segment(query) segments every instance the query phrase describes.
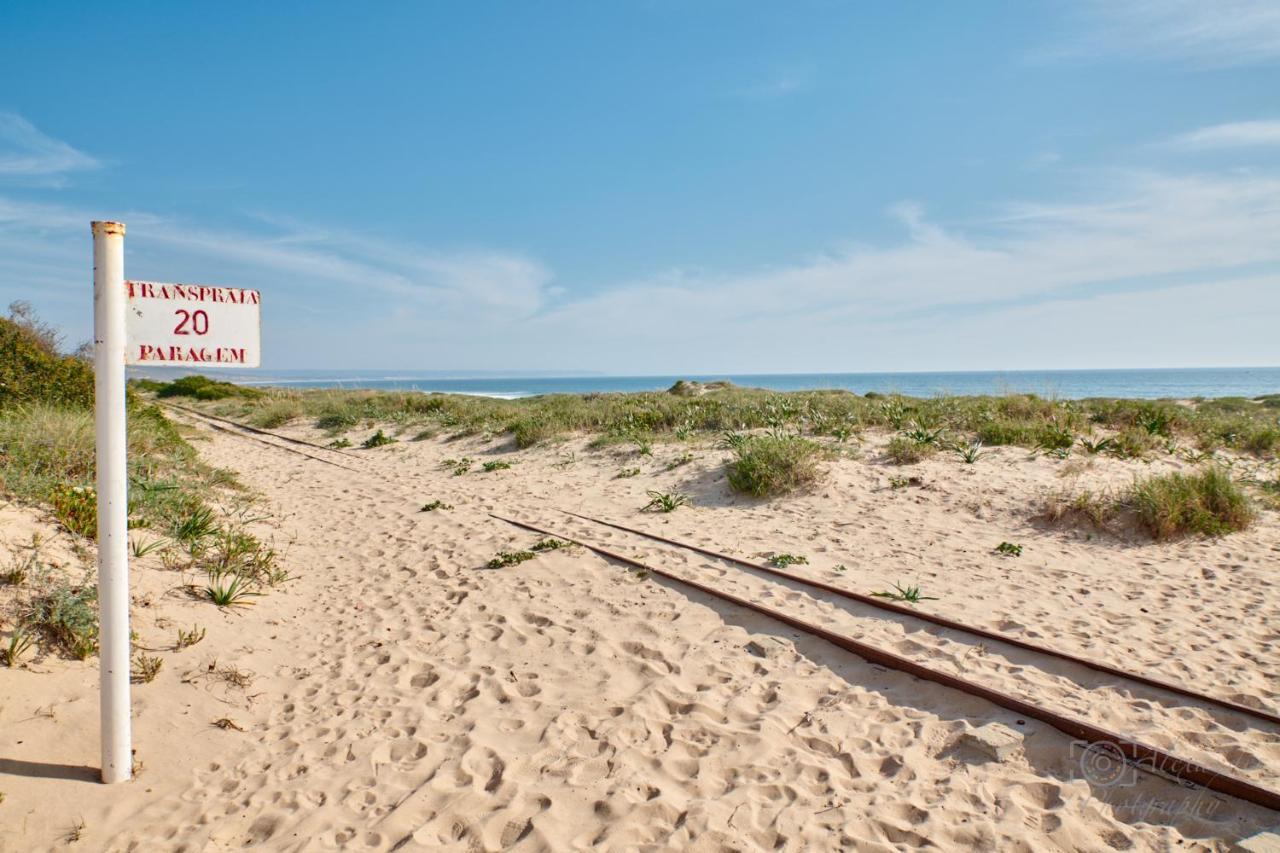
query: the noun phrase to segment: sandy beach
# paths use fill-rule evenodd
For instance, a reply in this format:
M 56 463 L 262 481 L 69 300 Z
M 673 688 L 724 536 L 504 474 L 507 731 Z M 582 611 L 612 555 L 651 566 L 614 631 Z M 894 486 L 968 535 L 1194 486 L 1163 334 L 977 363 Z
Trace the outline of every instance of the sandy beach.
M 323 463 L 198 424 L 201 458 L 236 472 L 271 512 L 256 528 L 278 545 L 294 580 L 245 608 L 218 609 L 183 592 L 181 579 L 149 557 L 135 561 L 134 617 L 139 646 L 166 647 L 175 625 L 201 624 L 208 636 L 195 646 L 167 654 L 154 682 L 135 685 L 137 778 L 123 787 L 96 784 L 96 665 L 45 658 L 4 674 L 3 820 L 0 849 L 227 850 L 250 846 L 282 850 L 846 849 L 1217 850 L 1277 823 L 1271 810 L 1141 773 L 1112 788 L 1089 781 L 1070 737 L 976 698 L 875 665 L 757 614 L 571 547 L 498 569 L 484 567 L 500 551 L 525 549 L 540 538 L 490 517 L 494 511 L 597 542 L 932 665 L 1035 700 L 1264 786 L 1280 788 L 1280 737 L 1273 725 L 875 610 L 561 514 L 568 509 L 742 557 L 804 555 L 790 570 L 865 593 L 915 583 L 931 598 L 918 607 L 1272 711 L 1280 704 L 1280 603 L 1266 593 L 1280 553 L 1280 521 L 1268 511 L 1249 530 L 1219 539 L 1156 543 L 1069 530 L 1033 519 L 1035 502 L 1067 485 L 1101 488 L 1180 463 L 1049 458 L 1014 447 L 991 448 L 974 466 L 941 457 L 905 467 L 882 460 L 887 435 L 867 433 L 856 455 L 827 461 L 827 478 L 814 493 L 765 502 L 737 496 L 724 483 L 724 452 L 708 441 L 660 444 L 642 458 L 626 447 L 591 448 L 585 437 L 517 451 L 506 437 L 439 438 L 322 455 L 346 467 Z M 1015 754 L 999 762 L 963 740 L 965 733 L 995 721 L 1023 735 Z M 13 551 L 49 525 L 29 510 L 6 507 L 5 547 Z M 693 503 L 669 514 L 640 513 L 649 489 L 680 489 Z M 322 443 L 324 433 L 296 422 L 281 433 Z M 470 456 L 477 469 L 457 477 L 441 461 Z M 1002 540 L 1022 544 L 1018 558 L 993 552 Z M 70 548 L 65 535 L 45 545 L 51 555 Z M 486 473 L 480 463 L 496 459 L 512 466 Z M 419 511 L 434 499 L 451 507 Z

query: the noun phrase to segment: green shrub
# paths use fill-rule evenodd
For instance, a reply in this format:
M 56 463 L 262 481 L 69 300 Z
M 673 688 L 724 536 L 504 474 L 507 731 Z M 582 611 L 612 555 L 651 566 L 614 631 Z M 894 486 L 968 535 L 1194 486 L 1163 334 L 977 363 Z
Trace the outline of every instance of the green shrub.
M 18 310 L 15 303 L 12 319 L 0 318 L 0 410 L 21 404 L 46 404 L 91 409 L 94 398 L 94 375 L 91 365 L 74 357 L 59 354 L 53 346 L 55 340 L 26 314 Z
M 97 652 L 98 621 L 95 607 L 97 596 L 95 587 L 87 583 L 80 587 L 73 587 L 63 582 L 35 600 L 24 622 L 40 631 L 52 645 L 75 659 L 82 660 Z
M 1193 474 L 1175 473 L 1149 477 L 1135 482 L 1122 498 L 1122 503 L 1134 512 L 1139 523 L 1156 539 L 1167 539 L 1194 534 L 1205 536 L 1219 536 L 1247 528 L 1255 516 L 1248 498 L 1223 469 L 1212 467 Z
M 526 448 L 555 439 L 561 435 L 561 431 L 548 419 L 537 417 L 525 417 L 513 421 L 508 428 L 513 435 L 517 448 Z
M 1012 445 L 1016 444 L 1027 445 L 1034 444 L 1034 432 L 1027 424 L 1001 419 L 986 422 L 979 426 L 977 433 L 978 439 L 982 444 L 992 446 Z
M 396 442 L 396 439 L 384 434 L 383 430 L 379 429 L 361 444 L 362 448 L 370 449 L 388 445 Z
M 787 494 L 811 486 L 820 480 L 821 473 L 818 463 L 824 453 L 821 446 L 812 441 L 797 437 L 767 436 L 750 436 L 740 443 L 734 452 L 734 458 L 728 468 L 728 482 L 736 491 L 757 497 Z
M 898 465 L 915 464 L 933 455 L 937 449 L 934 445 L 920 443 L 906 436 L 899 435 L 893 437 L 887 446 L 886 454 L 893 463 Z
M 284 425 L 300 417 L 304 414 L 301 404 L 294 400 L 286 398 L 269 401 L 254 411 L 250 419 L 252 424 L 264 429 L 273 429 Z
M 157 397 L 163 398 L 184 397 L 206 401 L 219 400 L 234 396 L 249 399 L 260 399 L 264 393 L 260 390 L 223 381 L 214 380 L 198 374 L 182 377 L 167 383 L 148 383 L 144 386 L 138 383 L 139 387 L 148 388 L 154 391 Z
M 70 532 L 96 540 L 97 526 L 97 506 L 95 489 L 89 486 L 73 486 L 65 482 L 54 487 L 50 500 L 55 516 Z

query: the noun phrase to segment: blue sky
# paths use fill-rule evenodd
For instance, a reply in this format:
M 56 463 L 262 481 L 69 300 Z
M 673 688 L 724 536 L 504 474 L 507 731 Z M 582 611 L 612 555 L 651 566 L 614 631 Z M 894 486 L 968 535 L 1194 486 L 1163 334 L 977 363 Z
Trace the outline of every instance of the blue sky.
M 151 4 L 0 4 L 0 297 L 29 300 L 74 343 L 91 336 L 89 219 L 127 222 L 126 272 L 131 278 L 254 287 L 263 291 L 264 367 L 588 370 L 638 374 L 1243 365 L 1280 365 L 1280 5 L 1270 0 L 933 3 L 622 1 L 605 3 Z

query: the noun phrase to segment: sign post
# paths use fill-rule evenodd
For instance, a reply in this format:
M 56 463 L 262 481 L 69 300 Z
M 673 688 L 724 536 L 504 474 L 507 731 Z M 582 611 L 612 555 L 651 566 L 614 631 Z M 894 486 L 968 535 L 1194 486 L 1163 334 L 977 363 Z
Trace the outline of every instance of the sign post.
M 101 741 L 101 777 L 104 784 L 129 780 L 132 768 L 130 690 L 130 652 L 128 554 L 127 549 L 127 448 L 125 386 L 125 292 L 123 274 L 124 223 L 105 221 L 91 222 L 94 245 L 95 418 L 96 422 L 99 634 Z
M 132 769 L 130 680 L 126 396 L 125 365 L 256 367 L 260 364 L 259 292 L 240 288 L 130 281 L 124 279 L 123 249 L 125 224 L 107 221 L 91 222 L 94 245 L 95 416 L 96 422 L 99 631 L 102 782 L 111 783 L 129 780 Z

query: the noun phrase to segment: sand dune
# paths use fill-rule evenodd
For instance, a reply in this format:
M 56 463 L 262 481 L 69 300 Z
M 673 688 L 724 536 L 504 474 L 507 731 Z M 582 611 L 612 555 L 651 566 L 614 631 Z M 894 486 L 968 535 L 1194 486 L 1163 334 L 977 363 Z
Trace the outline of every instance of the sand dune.
M 1270 787 L 1280 788 L 1280 738 L 1275 727 L 951 632 L 933 629 L 564 516 L 555 507 L 592 513 L 742 556 L 787 551 L 809 558 L 794 570 L 863 592 L 919 582 L 936 612 L 1272 709 L 1280 708 L 1280 602 L 1267 592 L 1280 559 L 1280 524 L 1270 512 L 1250 531 L 1219 540 L 1154 545 L 1044 528 L 1028 520 L 1036 496 L 1064 486 L 1069 464 L 1002 447 L 971 467 L 940 458 L 915 467 L 924 487 L 891 488 L 872 437 L 859 460 L 840 459 L 817 494 L 759 503 L 730 496 L 719 470 L 723 452 L 698 446 L 692 463 L 665 470 L 687 447 L 656 447 L 654 460 L 588 449 L 584 440 L 518 452 L 486 440 L 404 442 L 347 460 L 356 473 L 213 432 L 201 451 L 212 464 L 233 468 L 275 508 L 296 582 L 240 614 L 155 593 L 155 609 L 210 625 L 208 641 L 172 656 L 160 678 L 137 689 L 139 778 L 110 788 L 75 779 L 0 775 L 1 850 L 54 849 L 60 833 L 83 817 L 85 850 L 278 850 L 901 849 L 930 844 L 943 849 L 1019 850 L 1214 849 L 1278 822 L 1268 810 L 1140 774 L 1131 786 L 1103 788 L 1084 780 L 1069 737 L 976 699 L 876 666 L 754 614 L 573 548 L 495 571 L 483 566 L 498 550 L 528 547 L 537 537 L 488 517 L 498 510 L 581 535 L 910 656 L 1039 701 Z M 67 664 L 50 673 L 24 673 L 0 710 L 8 760 L 96 765 L 94 671 Z M 960 743 L 962 733 L 994 720 L 1024 733 L 1023 752 L 999 763 Z M 696 504 L 668 515 L 638 515 L 647 488 L 681 488 Z M 1103 460 L 1072 475 L 1090 486 L 1127 482 L 1140 464 Z M 454 476 L 438 464 L 446 457 L 498 458 L 515 462 L 510 470 Z M 1002 539 L 1022 543 L 1024 556 L 1004 559 L 991 551 Z M 642 467 L 639 478 L 613 479 L 622 464 Z M 419 513 L 422 503 L 439 498 L 454 509 Z M 251 676 L 243 687 L 222 677 L 229 667 Z M 57 717 L 25 719 L 50 704 Z M 162 590 L 160 571 L 140 575 Z

